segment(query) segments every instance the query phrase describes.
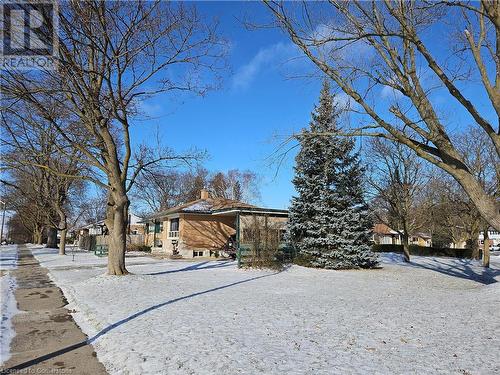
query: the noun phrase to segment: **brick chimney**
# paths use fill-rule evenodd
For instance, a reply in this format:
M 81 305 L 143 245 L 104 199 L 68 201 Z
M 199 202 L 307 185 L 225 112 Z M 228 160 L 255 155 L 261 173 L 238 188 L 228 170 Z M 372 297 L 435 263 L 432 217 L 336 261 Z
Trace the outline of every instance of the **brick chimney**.
M 209 197 L 209 192 L 207 190 L 203 189 L 201 191 L 201 199 L 208 199 Z

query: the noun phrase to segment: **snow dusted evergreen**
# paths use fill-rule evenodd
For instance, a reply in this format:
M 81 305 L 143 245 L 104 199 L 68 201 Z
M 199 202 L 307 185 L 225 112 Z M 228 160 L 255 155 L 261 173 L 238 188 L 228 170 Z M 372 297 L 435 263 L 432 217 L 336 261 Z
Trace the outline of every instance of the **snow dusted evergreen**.
M 372 224 L 368 210 L 363 198 L 362 178 L 363 172 L 359 162 L 359 155 L 354 152 L 354 141 L 347 137 L 324 134 L 338 132 L 337 123 L 339 111 L 330 92 L 329 83 L 325 81 L 321 92 L 319 105 L 314 108 L 309 130 L 303 130 L 299 137 L 301 149 L 296 158 L 295 175 L 293 182 L 298 193 L 298 197 L 293 197 L 289 215 L 288 238 L 292 245 L 298 250 L 299 260 L 309 266 L 333 269 L 369 268 L 377 265 L 377 257 L 371 250 L 370 240 Z

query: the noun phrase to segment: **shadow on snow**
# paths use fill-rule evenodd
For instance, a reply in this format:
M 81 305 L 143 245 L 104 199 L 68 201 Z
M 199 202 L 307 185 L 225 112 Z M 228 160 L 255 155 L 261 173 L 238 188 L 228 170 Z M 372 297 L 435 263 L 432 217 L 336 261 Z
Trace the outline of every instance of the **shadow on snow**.
M 500 270 L 494 265 L 490 265 L 490 268 L 485 268 L 478 265 L 476 261 L 469 259 L 463 259 L 449 258 L 453 259 L 453 263 L 449 263 L 437 257 L 431 257 L 433 258 L 423 259 L 416 262 L 413 260 L 409 263 L 396 263 L 401 266 L 425 269 L 441 273 L 450 276 L 473 281 L 486 285 L 492 284 L 498 282 L 497 278 L 500 276 Z
M 260 279 L 276 275 L 279 271 L 274 273 L 253 277 L 217 287 L 194 293 L 184 296 L 172 299 L 149 307 L 133 314 L 112 324 L 98 332 L 97 334 L 85 340 L 39 357 L 14 366 L 7 369 L 2 370 L 0 374 L 9 374 L 16 370 L 20 370 L 40 363 L 66 353 L 77 349 L 92 343 L 104 335 L 118 327 L 130 321 L 150 312 L 177 302 L 228 288 Z M 190 266 L 183 269 L 175 270 L 175 272 L 187 271 L 188 269 L 218 268 L 209 266 L 200 268 L 199 266 L 208 262 L 203 262 L 196 265 L 197 267 Z
M 237 264 L 233 261 L 226 261 L 218 263 L 213 263 L 210 260 L 202 262 L 187 266 L 183 268 L 165 271 L 156 272 L 152 273 L 144 274 L 145 275 L 158 275 L 174 273 L 188 271 L 202 270 L 209 269 L 214 269 L 226 267 Z M 212 263 L 213 264 L 207 265 L 208 263 Z

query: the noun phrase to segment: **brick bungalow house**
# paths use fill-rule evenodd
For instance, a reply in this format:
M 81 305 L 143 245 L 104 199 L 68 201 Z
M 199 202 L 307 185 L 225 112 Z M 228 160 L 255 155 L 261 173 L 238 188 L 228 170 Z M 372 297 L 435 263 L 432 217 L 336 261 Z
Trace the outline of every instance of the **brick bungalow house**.
M 373 242 L 376 244 L 386 244 L 399 245 L 402 243 L 400 234 L 385 224 L 381 223 L 374 224 L 373 233 Z
M 146 244 L 153 247 L 153 252 L 169 255 L 178 254 L 186 258 L 215 256 L 217 252 L 230 248 L 236 248 L 241 243 L 248 239 L 249 228 L 257 220 L 261 221 L 265 218 L 267 225 L 279 234 L 284 233 L 288 215 L 288 210 L 270 209 L 259 207 L 238 201 L 222 198 L 211 198 L 206 190 L 202 190 L 200 199 L 159 212 L 152 215 L 143 221 L 146 225 Z
M 373 235 L 372 239 L 375 244 L 388 245 L 390 244 L 395 245 L 401 245 L 402 243 L 401 235 L 397 231 L 382 223 L 378 223 L 374 225 L 373 231 Z M 420 232 L 410 233 L 409 242 L 410 245 L 415 245 L 427 247 L 432 247 L 432 239 L 430 235 L 425 233 Z

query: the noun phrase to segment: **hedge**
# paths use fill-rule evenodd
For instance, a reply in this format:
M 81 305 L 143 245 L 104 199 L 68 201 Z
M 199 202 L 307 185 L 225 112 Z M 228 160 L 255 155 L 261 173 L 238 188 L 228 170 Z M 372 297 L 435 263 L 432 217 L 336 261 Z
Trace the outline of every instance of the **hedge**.
M 410 254 L 420 256 L 439 256 L 461 258 L 472 258 L 472 250 L 470 249 L 437 248 L 414 245 L 410 245 Z M 403 253 L 403 245 L 383 244 L 373 244 L 373 252 L 388 252 Z

